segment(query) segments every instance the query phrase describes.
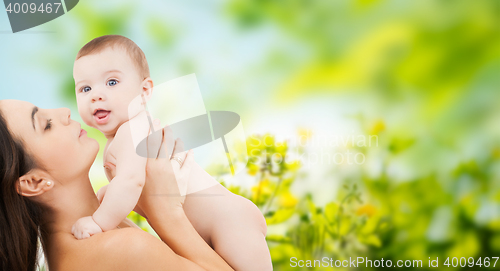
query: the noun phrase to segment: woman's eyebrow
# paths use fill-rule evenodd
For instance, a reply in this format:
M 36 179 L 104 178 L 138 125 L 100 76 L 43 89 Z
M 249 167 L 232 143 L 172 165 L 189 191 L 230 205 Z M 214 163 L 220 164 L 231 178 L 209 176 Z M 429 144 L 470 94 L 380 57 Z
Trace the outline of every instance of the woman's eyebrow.
M 31 117 L 33 127 L 36 132 L 34 117 L 37 112 L 38 112 L 39 108 L 36 106 L 34 106 L 32 110 Z

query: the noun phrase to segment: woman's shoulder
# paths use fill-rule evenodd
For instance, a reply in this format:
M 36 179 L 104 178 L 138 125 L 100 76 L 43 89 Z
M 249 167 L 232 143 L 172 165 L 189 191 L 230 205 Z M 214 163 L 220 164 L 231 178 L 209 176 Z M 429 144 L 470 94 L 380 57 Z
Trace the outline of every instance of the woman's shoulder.
M 118 229 L 102 233 L 99 240 L 95 239 L 96 242 L 100 242 L 104 250 L 115 250 L 119 249 L 123 252 L 130 251 L 135 251 L 139 246 L 143 244 L 147 245 L 148 243 L 160 241 L 154 237 L 150 234 L 140 229 L 131 227 L 126 227 L 124 228 Z M 92 236 L 95 237 L 99 237 L 99 234 Z
M 141 263 L 151 248 L 161 246 L 166 246 L 159 240 L 150 234 L 136 228 L 126 227 L 128 228 L 117 229 L 94 235 L 89 238 L 81 240 L 74 239 L 63 241 L 66 245 L 59 247 L 64 250 L 64 254 L 59 253 L 61 258 L 54 257 L 54 260 L 60 268 L 54 268 L 54 270 L 119 270 L 139 270 L 134 267 Z
M 126 227 L 127 228 L 118 229 L 94 235 L 90 239 L 95 238 L 90 246 L 94 248 L 99 247 L 99 251 L 95 251 L 96 254 L 103 255 L 105 259 L 109 259 L 110 257 L 117 256 L 117 260 L 123 261 L 125 259 L 133 261 L 137 259 L 142 259 L 144 254 L 149 253 L 150 248 L 160 245 L 161 246 L 166 246 L 162 241 L 148 233 L 138 228 Z

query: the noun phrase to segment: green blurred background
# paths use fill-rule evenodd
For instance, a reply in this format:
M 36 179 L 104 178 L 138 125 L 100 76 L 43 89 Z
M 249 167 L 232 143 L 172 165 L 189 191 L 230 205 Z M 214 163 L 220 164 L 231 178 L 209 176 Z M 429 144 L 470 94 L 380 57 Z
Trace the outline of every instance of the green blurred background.
M 73 61 L 79 48 L 92 39 L 105 34 L 122 34 L 134 40 L 144 51 L 148 59 L 153 79 L 157 83 L 195 72 L 208 110 L 229 110 L 240 114 L 248 138 L 247 147 L 251 158 L 246 171 L 233 178 L 219 174 L 217 164 L 206 169 L 231 190 L 252 200 L 265 214 L 268 225 L 268 241 L 275 270 L 301 270 L 290 266 L 290 258 L 307 259 L 363 257 L 389 260 L 422 260 L 425 270 L 429 257 L 440 259 L 439 269 L 449 269 L 442 264 L 447 257 L 474 257 L 475 260 L 500 256 L 500 84 L 500 0 L 448 1 L 359 0 L 355 1 L 318 0 L 138 1 L 111 1 L 83 0 L 67 14 L 41 26 L 12 35 L 6 14 L 0 12 L 1 97 L 26 100 L 42 107 L 70 107 L 74 118 L 80 121 L 76 108 L 72 70 Z M 100 154 L 91 172 L 91 179 L 96 190 L 106 183 Z M 333 160 L 349 153 L 363 157 L 363 163 Z M 152 231 L 140 217 L 131 213 L 131 218 L 146 230 Z M 104 144 L 104 137 L 89 127 L 89 135 Z M 359 144 L 358 138 L 376 138 L 371 145 Z M 289 157 L 281 164 L 273 157 Z M 311 270 L 332 270 L 316 267 Z

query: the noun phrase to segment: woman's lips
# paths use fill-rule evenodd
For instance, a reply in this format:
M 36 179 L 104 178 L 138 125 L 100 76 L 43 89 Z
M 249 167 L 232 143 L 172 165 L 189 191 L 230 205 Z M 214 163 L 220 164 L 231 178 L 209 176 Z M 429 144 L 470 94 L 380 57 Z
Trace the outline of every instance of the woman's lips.
M 99 110 L 94 114 L 94 118 L 97 124 L 105 124 L 107 123 L 109 119 L 110 111 L 103 110 Z
M 79 137 L 83 136 L 81 135 L 85 135 L 88 133 L 83 129 L 81 129 Z

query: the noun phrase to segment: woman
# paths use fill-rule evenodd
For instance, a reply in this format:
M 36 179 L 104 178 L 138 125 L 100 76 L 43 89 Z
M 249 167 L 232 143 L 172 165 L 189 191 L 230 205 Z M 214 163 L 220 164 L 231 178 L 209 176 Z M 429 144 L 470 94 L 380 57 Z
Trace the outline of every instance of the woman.
M 79 123 L 70 119 L 70 109 L 39 109 L 26 101 L 2 100 L 0 104 L 0 258 L 0 270 L 35 270 L 37 258 L 37 239 L 40 238 L 44 248 L 50 271 L 71 270 L 232 270 L 230 266 L 206 244 L 194 229 L 186 217 L 182 208 L 184 197 L 161 196 L 178 192 L 173 170 L 178 170 L 177 177 L 182 180 L 188 172 L 193 159 L 191 153 L 185 154 L 184 166 L 175 168 L 163 159 L 148 159 L 147 180 L 138 204 L 148 217 L 148 221 L 165 243 L 139 229 L 128 227 L 98 234 L 83 240 L 76 240 L 71 233 L 71 227 L 78 218 L 91 215 L 97 208 L 99 203 L 90 184 L 88 173 L 99 149 L 98 142 L 86 136 Z

